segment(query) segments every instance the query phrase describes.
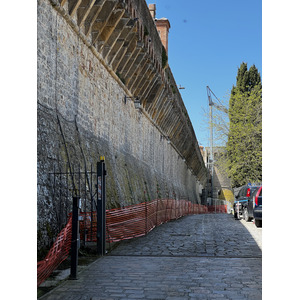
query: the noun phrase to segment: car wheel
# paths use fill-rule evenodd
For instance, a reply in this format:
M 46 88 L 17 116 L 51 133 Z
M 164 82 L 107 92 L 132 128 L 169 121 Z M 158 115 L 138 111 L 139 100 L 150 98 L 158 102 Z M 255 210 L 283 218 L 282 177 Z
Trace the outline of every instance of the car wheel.
M 243 211 L 243 216 L 245 221 L 248 222 L 250 221 L 250 218 L 248 213 L 248 209 L 246 207 Z
M 255 223 L 256 227 L 262 227 L 262 221 L 260 220 L 256 220 L 255 218 Z

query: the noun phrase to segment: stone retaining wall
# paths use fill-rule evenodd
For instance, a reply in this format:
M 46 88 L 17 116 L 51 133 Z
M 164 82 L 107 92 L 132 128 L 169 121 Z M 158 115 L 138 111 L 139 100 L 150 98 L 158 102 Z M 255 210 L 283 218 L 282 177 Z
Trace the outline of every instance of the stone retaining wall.
M 70 203 L 59 203 L 52 197 L 53 183 L 49 174 L 55 170 L 64 169 L 69 165 L 93 165 L 96 169 L 96 162 L 104 155 L 107 167 L 107 209 L 146 201 L 145 195 L 152 200 L 158 197 L 188 198 L 195 203 L 200 203 L 199 194 L 199 184 L 205 182 L 201 169 L 203 161 L 198 162 L 199 168 L 194 157 L 188 165 L 188 157 L 183 153 L 176 148 L 175 135 L 171 140 L 158 123 L 146 110 L 147 102 L 144 103 L 141 110 L 135 108 L 132 100 L 123 101 L 130 92 L 117 75 L 110 68 L 80 36 L 70 25 L 67 18 L 54 8 L 53 1 L 42 0 L 38 2 L 38 124 L 37 132 L 38 142 L 38 168 L 37 172 L 38 186 L 38 246 L 39 250 L 50 245 L 63 222 L 59 216 L 63 210 L 65 217 L 70 208 Z M 181 97 L 178 106 L 185 111 Z M 161 119 L 167 127 L 169 122 Z M 67 5 L 68 1 L 60 1 Z M 70 1 L 71 5 L 77 1 Z M 191 124 L 187 116 L 187 123 Z M 192 127 L 189 131 L 193 133 Z

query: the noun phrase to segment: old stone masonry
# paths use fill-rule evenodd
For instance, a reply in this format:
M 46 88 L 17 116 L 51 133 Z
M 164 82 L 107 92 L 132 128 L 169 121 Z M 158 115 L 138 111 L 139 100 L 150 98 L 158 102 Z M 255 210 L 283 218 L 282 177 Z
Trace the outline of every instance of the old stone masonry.
M 38 12 L 37 95 L 38 101 L 37 144 L 38 168 L 37 172 L 38 244 L 39 251 L 50 246 L 58 233 L 66 224 L 74 190 L 83 191 L 88 187 L 87 194 L 93 196 L 92 178 L 80 180 L 72 174 L 86 173 L 94 169 L 101 156 L 105 157 L 108 177 L 106 187 L 107 209 L 121 207 L 155 199 L 159 197 L 177 199 L 188 199 L 194 203 L 200 203 L 201 199 L 200 194 L 206 183 L 206 169 L 193 128 L 176 83 L 167 60 L 167 44 L 163 45 L 154 21 L 153 8 L 150 13 L 145 0 L 102 0 L 96 1 L 38 0 Z M 69 174 L 67 179 L 57 180 L 54 174 Z M 161 23 L 168 31 L 170 23 L 163 19 Z M 87 204 L 87 210 L 92 210 L 91 204 Z

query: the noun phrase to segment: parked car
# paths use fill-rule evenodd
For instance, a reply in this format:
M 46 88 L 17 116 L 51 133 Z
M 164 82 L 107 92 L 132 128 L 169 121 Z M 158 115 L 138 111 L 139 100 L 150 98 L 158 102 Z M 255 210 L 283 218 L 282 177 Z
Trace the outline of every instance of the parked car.
M 262 186 L 261 186 L 254 195 L 253 198 L 253 216 L 255 223 L 256 226 L 258 227 L 262 227 Z
M 253 218 L 253 197 L 260 187 L 260 185 L 248 185 L 250 184 L 243 186 L 240 190 L 237 196 L 233 206 L 234 213 L 234 217 L 237 219 L 243 217 L 247 222 L 252 220 Z

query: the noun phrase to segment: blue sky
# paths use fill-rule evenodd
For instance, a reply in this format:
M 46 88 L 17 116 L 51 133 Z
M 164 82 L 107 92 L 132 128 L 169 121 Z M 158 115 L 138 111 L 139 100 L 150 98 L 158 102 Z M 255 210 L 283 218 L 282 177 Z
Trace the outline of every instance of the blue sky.
M 209 139 L 208 120 L 203 110 L 208 111 L 208 102 L 206 88 L 207 84 L 220 100 L 229 99 L 231 88 L 236 82 L 237 70 L 243 61 L 248 63 L 248 68 L 255 64 L 262 76 L 262 0 L 226 0 L 146 0 L 147 4 L 156 3 L 156 18 L 165 17 L 169 19 L 171 26 L 169 33 L 169 48 L 168 56 L 171 69 L 177 83 L 186 88 L 180 91 L 200 145 L 209 146 Z

